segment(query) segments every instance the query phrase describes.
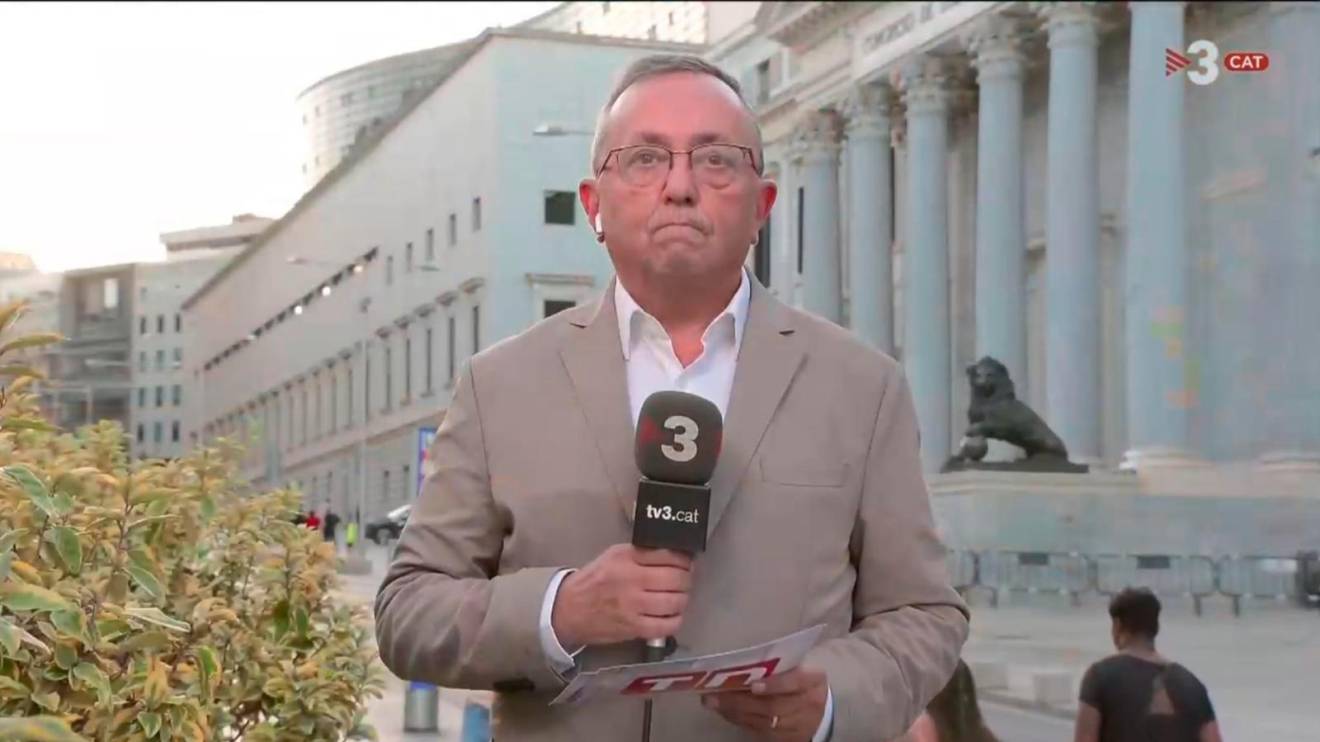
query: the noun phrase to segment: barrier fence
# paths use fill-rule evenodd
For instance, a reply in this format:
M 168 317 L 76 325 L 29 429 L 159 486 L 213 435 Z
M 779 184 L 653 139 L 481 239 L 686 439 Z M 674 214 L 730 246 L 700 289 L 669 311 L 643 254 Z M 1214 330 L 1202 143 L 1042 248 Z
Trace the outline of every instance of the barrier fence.
M 1084 554 L 1073 552 L 1040 552 L 1001 550 L 979 551 L 949 550 L 945 560 L 953 586 L 964 596 L 978 588 L 989 592 L 992 607 L 997 607 L 1002 593 L 1051 594 L 1066 596 L 1075 607 L 1088 592 L 1111 597 L 1127 587 L 1146 587 L 1160 597 L 1192 598 L 1196 615 L 1203 615 L 1203 600 L 1219 595 L 1231 600 L 1234 616 L 1241 616 L 1243 599 L 1295 602 L 1306 605 L 1320 601 L 1320 562 L 1312 553 L 1296 557 L 1227 555 L 1217 558 L 1198 555 L 1133 554 Z

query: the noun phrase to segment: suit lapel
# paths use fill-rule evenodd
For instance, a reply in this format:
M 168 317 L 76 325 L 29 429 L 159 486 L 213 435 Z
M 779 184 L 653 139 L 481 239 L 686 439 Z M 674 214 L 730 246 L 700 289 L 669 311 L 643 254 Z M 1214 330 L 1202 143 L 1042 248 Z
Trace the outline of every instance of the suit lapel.
M 711 511 L 708 534 L 713 532 L 743 478 L 775 411 L 804 358 L 806 340 L 792 313 L 755 280 L 751 279 L 752 294 L 740 349 L 725 427 L 722 449 L 711 483 Z
M 627 518 L 631 521 L 640 473 L 635 463 L 634 434 L 629 405 L 626 373 L 614 304 L 614 284 L 613 279 L 594 308 L 585 307 L 568 319 L 575 328 L 560 352 L 578 402 L 593 436 L 617 500 Z

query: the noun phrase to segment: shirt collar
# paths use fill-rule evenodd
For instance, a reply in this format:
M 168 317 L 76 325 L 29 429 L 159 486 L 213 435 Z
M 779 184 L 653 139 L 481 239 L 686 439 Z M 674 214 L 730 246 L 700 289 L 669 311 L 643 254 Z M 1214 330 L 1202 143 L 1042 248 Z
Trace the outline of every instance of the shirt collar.
M 659 326 L 659 322 L 637 304 L 622 283 L 616 276 L 614 299 L 622 350 L 625 360 L 630 359 L 635 323 L 645 317 Z M 713 328 L 727 317 L 731 319 L 733 326 L 733 337 L 732 341 L 735 352 L 739 349 L 749 309 L 751 292 L 746 269 L 740 271 L 740 285 L 727 306 L 710 323 L 703 334 L 703 341 L 708 339 Z

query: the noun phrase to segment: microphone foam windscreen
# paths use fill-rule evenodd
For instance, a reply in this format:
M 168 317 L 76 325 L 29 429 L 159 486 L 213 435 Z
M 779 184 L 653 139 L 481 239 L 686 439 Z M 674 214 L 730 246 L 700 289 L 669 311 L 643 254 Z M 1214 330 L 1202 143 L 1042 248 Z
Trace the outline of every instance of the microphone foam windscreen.
M 713 473 L 722 443 L 723 423 L 721 414 L 715 404 L 698 395 L 677 391 L 662 391 L 651 394 L 644 402 L 638 420 L 635 443 L 636 462 L 642 474 L 651 480 L 684 484 L 706 484 Z

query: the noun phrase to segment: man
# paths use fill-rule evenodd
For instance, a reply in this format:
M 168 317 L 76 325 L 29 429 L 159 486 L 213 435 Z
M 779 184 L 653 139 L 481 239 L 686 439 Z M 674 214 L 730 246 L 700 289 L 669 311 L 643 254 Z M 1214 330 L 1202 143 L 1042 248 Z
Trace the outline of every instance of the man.
M 1212 705 L 1205 687 L 1189 670 L 1161 656 L 1155 649 L 1155 638 L 1159 630 L 1160 601 L 1147 589 L 1128 588 L 1115 596 L 1110 602 L 1111 636 L 1118 653 L 1091 666 L 1083 678 L 1075 734 L 1076 742 L 1218 742 L 1221 738 Z
M 801 668 L 769 679 L 757 693 L 660 696 L 655 702 L 652 739 L 665 742 L 756 740 L 866 742 L 900 736 L 950 677 L 968 630 L 966 608 L 948 583 L 919 464 L 918 433 L 909 387 L 896 363 L 833 324 L 780 304 L 742 268 L 776 198 L 776 185 L 761 176 L 764 163 L 758 128 L 733 79 L 698 58 L 662 55 L 639 60 L 626 71 L 601 113 L 592 150 L 592 174 L 579 188 L 582 204 L 617 273 L 598 302 L 560 313 L 471 359 L 431 448 L 435 471 L 428 477 L 376 599 L 376 625 L 381 657 L 398 676 L 445 686 L 495 690 L 494 737 L 500 742 L 621 740 L 639 737 L 643 703 L 630 699 L 567 707 L 547 705 L 577 671 L 640 661 L 642 640 L 674 635 L 680 657 L 754 645 L 821 622 L 828 628 Z M 645 397 L 664 388 L 699 394 L 714 402 L 726 419 L 722 451 L 713 477 L 707 551 L 698 557 L 631 547 L 631 517 L 639 474 L 633 456 L 635 422 Z

